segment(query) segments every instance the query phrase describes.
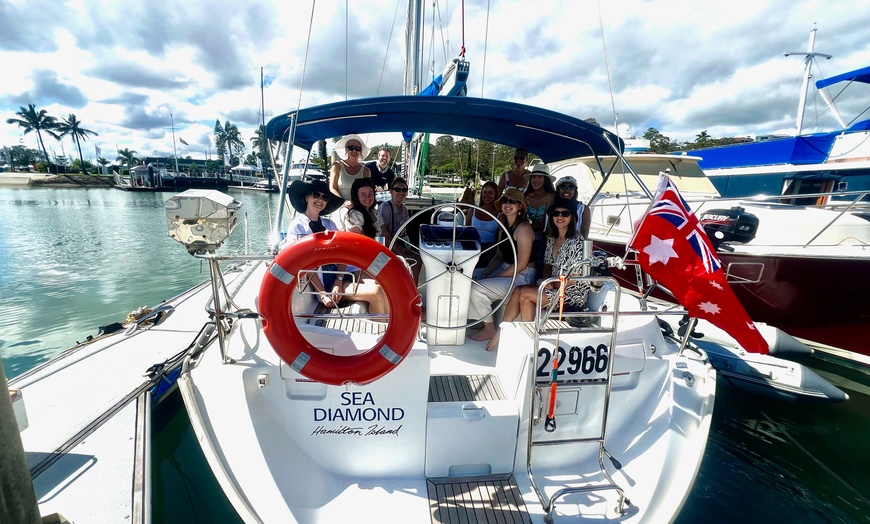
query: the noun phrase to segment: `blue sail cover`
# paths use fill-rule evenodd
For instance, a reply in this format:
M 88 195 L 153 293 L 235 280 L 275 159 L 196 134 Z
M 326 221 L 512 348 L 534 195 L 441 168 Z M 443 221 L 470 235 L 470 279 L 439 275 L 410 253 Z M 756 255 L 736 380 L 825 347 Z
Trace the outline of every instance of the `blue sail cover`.
M 704 169 L 730 168 L 769 165 L 792 164 L 812 164 L 825 162 L 836 135 L 835 133 L 819 133 L 819 134 L 768 140 L 759 142 L 735 144 L 704 149 L 689 150 L 687 154 L 699 156 L 703 159 L 698 163 Z
M 866 67 L 825 79 L 820 80 L 816 82 L 816 87 L 819 89 L 844 81 L 852 81 L 870 84 L 870 66 Z
M 470 97 L 420 96 L 389 96 L 345 101 L 299 110 L 294 145 L 309 151 L 318 140 L 354 133 L 424 132 L 452 135 L 483 140 L 516 148 L 523 148 L 537 155 L 546 163 L 583 156 L 613 154 L 608 139 L 620 152 L 624 151 L 624 142 L 613 133 L 577 118 L 541 108 L 510 102 Z M 265 134 L 269 140 L 287 141 L 295 111 L 272 118 L 266 125 Z

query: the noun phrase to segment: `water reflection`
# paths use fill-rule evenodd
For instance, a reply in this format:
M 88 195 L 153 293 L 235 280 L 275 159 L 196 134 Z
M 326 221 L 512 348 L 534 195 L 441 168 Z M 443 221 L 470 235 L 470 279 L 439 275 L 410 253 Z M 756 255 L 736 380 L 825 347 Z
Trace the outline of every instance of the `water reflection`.
M 163 202 L 175 193 L 131 193 L 110 189 L 0 188 L 0 214 L 4 222 L 0 235 L 0 343 L 7 375 L 12 377 L 97 332 L 99 327 L 121 320 L 129 312 L 141 306 L 153 305 L 180 293 L 207 278 L 207 267 L 189 255 L 181 245 L 168 237 Z M 278 196 L 255 192 L 235 193 L 231 195 L 243 204 L 239 225 L 220 253 L 243 252 L 246 234 L 244 220 L 248 222 L 248 235 L 254 252 L 262 252 L 268 235 L 269 214 Z

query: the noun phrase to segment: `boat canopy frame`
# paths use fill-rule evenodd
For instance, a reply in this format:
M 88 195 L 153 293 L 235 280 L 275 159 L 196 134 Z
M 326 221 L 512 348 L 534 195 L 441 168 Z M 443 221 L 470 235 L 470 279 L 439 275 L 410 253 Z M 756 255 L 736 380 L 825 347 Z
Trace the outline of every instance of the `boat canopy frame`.
M 318 140 L 352 134 L 397 132 L 434 133 L 479 139 L 529 151 L 548 163 L 575 157 L 613 153 L 613 144 L 621 154 L 624 150 L 624 142 L 616 134 L 577 118 L 552 111 L 512 102 L 470 97 L 389 96 L 344 101 L 293 111 L 273 118 L 266 124 L 265 137 L 272 141 L 288 142 L 296 116 L 293 145 L 309 151 Z

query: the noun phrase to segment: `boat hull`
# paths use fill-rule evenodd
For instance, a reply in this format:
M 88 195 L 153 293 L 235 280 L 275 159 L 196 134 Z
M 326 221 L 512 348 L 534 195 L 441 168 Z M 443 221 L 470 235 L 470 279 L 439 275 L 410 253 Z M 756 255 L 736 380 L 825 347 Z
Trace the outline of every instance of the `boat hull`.
M 867 259 L 802 255 L 782 256 L 720 252 L 719 255 L 735 294 L 753 320 L 776 326 L 791 335 L 870 356 L 870 302 L 864 299 L 870 291 L 870 284 L 866 277 L 870 263 Z M 629 289 L 638 290 L 634 266 L 623 270 L 611 269 L 613 276 Z M 610 255 L 625 256 L 625 244 L 595 239 L 594 246 Z M 663 292 L 656 292 L 656 297 L 673 302 L 673 297 Z M 736 280 L 747 281 L 738 284 Z

